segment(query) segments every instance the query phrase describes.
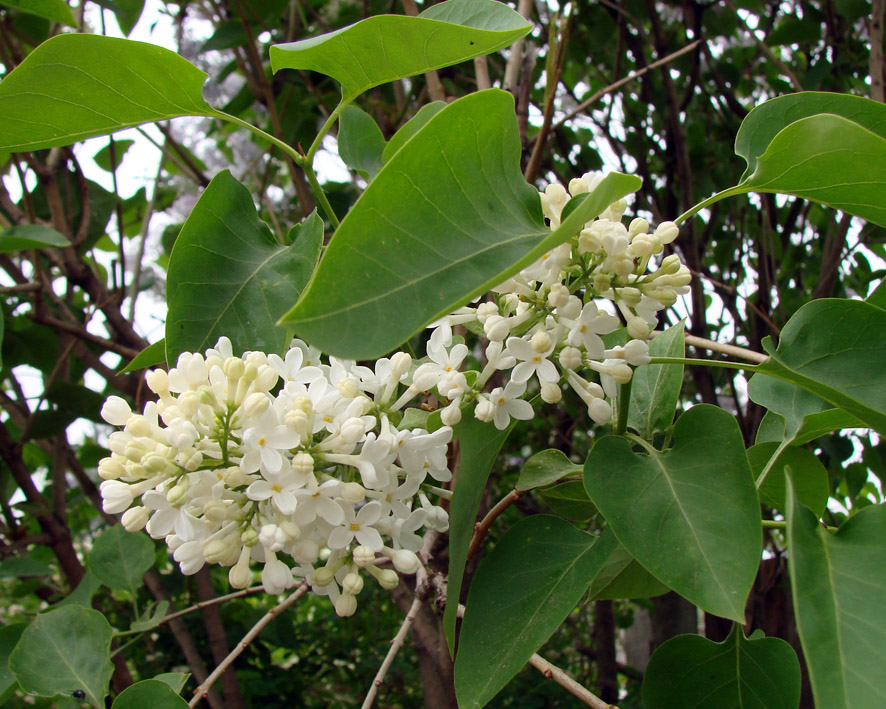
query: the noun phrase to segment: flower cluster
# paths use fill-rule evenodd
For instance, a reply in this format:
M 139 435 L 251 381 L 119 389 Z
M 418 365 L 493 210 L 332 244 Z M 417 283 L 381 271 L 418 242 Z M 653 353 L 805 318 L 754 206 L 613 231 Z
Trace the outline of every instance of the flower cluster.
M 664 221 L 653 232 L 644 218 L 623 226 L 624 200 L 611 205 L 576 235 L 494 289 L 487 301 L 462 308 L 434 324 L 423 358 L 417 361 L 403 351 L 377 361 L 372 368 L 328 357 L 296 338 L 283 358 L 254 351 L 236 357 L 226 337 L 204 354 L 182 353 L 173 369 L 148 372 L 147 384 L 158 397 L 136 415 L 122 399 L 111 396 L 101 412 L 106 421 L 124 428 L 110 436 L 111 456 L 102 460 L 98 469 L 105 512 L 123 514 L 123 526 L 165 539 L 184 574 L 195 573 L 207 562 L 228 566 L 230 584 L 239 589 L 251 584 L 254 565 L 261 565 L 261 580 L 268 593 L 279 593 L 303 577 L 316 594 L 329 596 L 339 616 L 351 615 L 367 574 L 389 589 L 420 567 L 421 529 L 447 530 L 448 514 L 428 497 L 450 495 L 434 483 L 448 483 L 447 447 L 464 410 L 503 431 L 512 419 L 529 420 L 535 415 L 528 398 L 537 394 L 549 405 L 560 401 L 565 386 L 575 391 L 596 423 L 610 422 L 615 385 L 629 381 L 634 367 L 650 361 L 646 340 L 659 312 L 688 290 L 689 272 L 674 255 L 664 257 L 650 273 L 650 263 L 679 233 L 675 224 Z M 550 185 L 540 197 L 545 215 L 555 230 L 568 197 L 593 190 L 602 177 L 588 173 L 568 186 Z M 457 324 L 478 335 L 484 344 L 473 352 L 452 330 Z M 404 406 L 432 395 L 442 404 L 436 414 Z M 471 355 L 483 365 L 467 372 L 465 365 Z
M 545 403 L 557 403 L 562 397 L 561 382 L 571 387 L 586 405 L 591 419 L 600 424 L 610 422 L 616 385 L 630 381 L 633 367 L 650 362 L 646 339 L 658 323 L 658 312 L 675 303 L 678 295 L 688 292 L 691 275 L 675 254 L 664 257 L 653 271 L 649 272 L 650 261 L 678 236 L 678 227 L 672 222 L 662 222 L 652 233 L 646 219 L 636 218 L 626 228 L 621 220 L 627 204 L 622 200 L 611 205 L 576 235 L 494 289 L 490 300 L 460 309 L 434 324 L 427 351 L 431 363 L 420 366 L 440 375 L 435 384 L 438 395 L 448 402 L 442 413 L 442 421 L 451 426 L 460 420 L 464 408 L 472 405 L 475 418 L 493 422 L 498 429 L 506 428 L 511 418 L 531 419 L 534 411 L 524 397 L 536 390 Z M 603 177 L 590 172 L 570 182 L 568 191 L 560 184 L 550 184 L 541 196 L 543 211 L 553 230 L 560 226 L 561 212 L 569 198 L 593 190 Z M 457 324 L 486 338 L 485 365 L 472 382 L 459 369 L 469 352 L 466 346 L 453 340 L 452 327 Z M 625 321 L 623 344 L 604 345 L 603 336 L 615 333 L 623 321 L 602 302 L 609 301 Z M 507 382 L 486 393 L 487 384 L 494 373 L 511 370 Z
M 453 430 L 445 426 L 433 431 L 403 427 L 400 409 L 413 389 L 392 400 L 410 371 L 411 357 L 403 352 L 377 361 L 372 369 L 334 358 L 321 364 L 319 352 L 296 339 L 284 357 L 254 352 L 234 357 L 230 342 L 225 337 L 205 355 L 182 353 L 173 369 L 148 372 L 147 383 L 158 398 L 135 415 L 120 397 L 110 397 L 101 411 L 106 421 L 124 428 L 109 437 L 110 456 L 99 463 L 104 511 L 123 514 L 122 524 L 130 531 L 145 528 L 153 538 L 165 538 L 184 574 L 193 574 L 208 562 L 230 567 L 229 582 L 239 589 L 251 584 L 253 563 L 262 565 L 261 580 L 268 593 L 280 593 L 302 576 L 317 594 L 329 596 L 340 616 L 352 615 L 366 573 L 388 589 L 398 584 L 397 572 L 411 574 L 419 570 L 420 528 L 448 529 L 448 514 L 427 496 L 449 494 L 432 484 L 451 480 L 446 454 Z M 292 567 L 279 558 L 281 554 L 292 558 Z

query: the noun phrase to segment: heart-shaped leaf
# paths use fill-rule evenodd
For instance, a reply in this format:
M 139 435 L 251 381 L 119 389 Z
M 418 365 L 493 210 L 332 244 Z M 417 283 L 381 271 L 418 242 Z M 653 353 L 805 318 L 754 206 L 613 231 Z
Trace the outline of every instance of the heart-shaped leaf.
M 637 368 L 632 378 L 628 424 L 643 437 L 651 440 L 654 434 L 666 430 L 672 425 L 679 398 L 683 377 L 683 364 L 648 364 Z M 685 357 L 684 326 L 682 321 L 656 336 L 649 345 L 649 356 L 678 358 Z
M 86 700 L 95 708 L 103 707 L 113 669 L 110 659 L 111 626 L 100 612 L 75 605 L 70 605 L 38 615 L 22 635 L 9 659 L 9 667 L 23 691 L 40 696 L 68 695 L 77 690 L 84 691 Z
M 788 554 L 795 614 L 817 707 L 832 709 L 865 709 L 886 704 L 886 606 L 886 565 L 880 562 L 886 555 L 886 507 L 879 505 L 865 508 L 847 520 L 835 534 L 828 533 L 812 512 L 798 502 L 789 482 L 787 498 Z
M 125 128 L 180 116 L 219 115 L 202 98 L 202 88 L 206 74 L 174 52 L 151 44 L 90 34 L 72 33 L 55 36 L 37 47 L 0 83 L 0 149 L 12 151 L 28 151 L 69 144 L 95 136 L 108 134 Z
M 456 618 L 467 556 L 481 498 L 492 467 L 513 425 L 501 431 L 486 423 L 480 422 L 473 417 L 465 417 L 455 428 L 460 447 L 460 461 L 458 484 L 453 494 L 450 508 L 449 571 L 447 585 L 447 600 L 443 621 L 443 625 L 450 651 L 454 651 Z
M 735 625 L 725 641 L 716 643 L 698 635 L 679 635 L 663 643 L 651 657 L 645 673 L 642 689 L 643 706 L 647 709 L 672 709 L 676 707 L 705 707 L 753 709 L 797 709 L 800 700 L 801 676 L 797 655 L 788 643 L 778 638 L 757 637 L 757 633 L 746 639 L 739 625 Z
M 302 69 L 315 71 L 331 76 L 340 84 L 344 98 L 352 98 L 377 85 L 450 65 L 493 52 L 509 45 L 530 31 L 533 26 L 508 6 L 492 0 L 450 0 L 427 9 L 417 17 L 390 15 L 373 16 L 350 26 L 317 37 L 271 47 L 270 55 L 273 72 L 283 69 Z
M 674 448 L 661 453 L 643 441 L 644 453 L 633 452 L 629 438 L 609 435 L 596 443 L 586 461 L 584 479 L 587 492 L 628 552 L 662 582 L 708 612 L 743 622 L 746 597 L 753 583 L 760 557 L 761 527 L 759 504 L 739 427 L 728 411 L 702 404 L 684 413 L 674 425 Z
M 613 536 L 596 538 L 577 529 L 559 518 L 545 515 L 534 515 L 521 521 L 508 531 L 479 566 L 468 597 L 455 666 L 455 688 L 460 708 L 482 707 L 503 688 L 574 609 L 592 579 L 617 543 Z
M 105 530 L 95 541 L 88 560 L 88 568 L 97 579 L 107 586 L 114 589 L 125 589 L 134 595 L 143 584 L 143 575 L 151 567 L 155 560 L 154 545 L 144 533 L 129 533 L 118 524 Z
M 886 311 L 863 301 L 840 299 L 819 299 L 802 306 L 791 318 L 782 330 L 777 350 L 773 351 L 767 339 L 763 344 L 770 356 L 756 371 L 790 382 L 843 409 L 868 426 L 886 434 L 886 367 L 886 337 L 879 336 L 886 331 Z
M 220 336 L 229 337 L 236 351 L 259 350 L 269 353 L 282 353 L 290 340 L 286 332 L 274 324 L 298 296 L 316 264 L 323 238 L 323 221 L 314 213 L 295 229 L 296 235 L 288 247 L 278 243 L 256 212 L 250 192 L 225 170 L 216 176 L 201 196 L 181 230 L 170 256 L 167 286 L 169 312 L 166 325 L 166 359 L 171 365 L 182 351 L 201 351 L 214 345 Z
M 573 235 L 610 204 L 640 186 L 638 178 L 611 172 L 593 192 L 572 199 L 573 211 L 555 232 L 545 225 L 537 191 L 524 181 L 519 165 L 521 147 L 511 94 L 493 89 L 466 96 L 440 111 L 388 161 L 342 222 L 301 299 L 280 323 L 292 326 L 302 338 L 330 354 L 359 360 L 375 358 L 392 350 L 424 326 L 472 300 Z
M 778 456 L 758 490 L 761 502 L 777 509 L 782 512 L 786 511 L 785 492 L 786 468 L 791 471 L 795 491 L 800 502 L 819 516 L 824 513 L 829 495 L 829 479 L 827 471 L 815 454 L 803 448 L 787 447 Z M 773 442 L 755 444 L 747 450 L 749 464 L 756 480 L 760 475 L 778 449 L 780 444 Z

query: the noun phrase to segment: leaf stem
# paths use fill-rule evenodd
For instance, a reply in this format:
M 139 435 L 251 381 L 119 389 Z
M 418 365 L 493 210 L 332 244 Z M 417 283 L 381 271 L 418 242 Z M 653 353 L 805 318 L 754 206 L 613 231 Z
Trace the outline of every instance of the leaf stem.
M 248 130 L 274 145 L 286 154 L 298 165 L 304 167 L 305 161 L 304 157 L 288 144 L 254 125 L 235 116 L 219 111 L 214 111 L 213 116 L 232 123 Z
M 790 446 L 792 439 L 784 439 L 779 445 L 767 462 L 766 465 L 755 483 L 756 489 L 759 490 L 781 454 Z
M 628 418 L 633 377 L 625 383 L 619 386 L 617 408 L 618 406 L 617 420 L 615 430 L 616 435 L 624 434 L 627 428 L 627 424 Z
M 649 363 L 660 364 L 682 364 L 697 365 L 751 371 L 757 371 L 758 365 L 742 363 L 725 360 L 702 359 L 690 358 L 666 357 L 652 357 Z
M 787 522 L 783 520 L 767 520 L 763 519 L 762 524 L 763 528 L 786 530 L 787 526 Z M 829 533 L 835 533 L 838 531 L 838 527 L 826 525 L 823 525 Z
M 684 221 L 695 214 L 699 211 L 727 197 L 746 193 L 750 191 L 750 188 L 740 185 L 736 185 L 713 195 L 692 207 L 674 220 L 675 223 L 679 225 Z

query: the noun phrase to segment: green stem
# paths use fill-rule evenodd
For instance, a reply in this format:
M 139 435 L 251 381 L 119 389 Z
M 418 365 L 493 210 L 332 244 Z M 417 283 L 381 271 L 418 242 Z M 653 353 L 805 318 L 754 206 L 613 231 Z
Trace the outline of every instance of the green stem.
M 629 412 L 631 390 L 633 377 L 627 382 L 620 385 L 618 395 L 618 413 L 615 433 L 618 435 L 624 434 L 626 430 Z
M 331 205 L 310 163 L 302 166 L 306 176 L 314 192 L 315 197 L 322 207 L 334 230 L 338 229 L 340 222 Z
M 298 165 L 304 167 L 305 158 L 289 145 L 263 130 L 235 116 L 219 111 L 215 111 L 212 115 L 223 120 L 227 121 L 244 128 L 252 132 L 277 147 L 290 157 Z
M 672 357 L 652 357 L 649 363 L 656 364 L 682 364 L 697 365 L 751 371 L 756 371 L 759 365 L 722 360 Z
M 760 475 L 757 479 L 755 484 L 757 490 L 759 490 L 778 458 L 786 448 L 790 446 L 792 439 L 784 439 L 779 445 L 767 463 Z
M 786 530 L 787 526 L 786 521 L 780 520 L 762 520 L 762 524 L 763 528 L 777 529 Z M 838 531 L 838 528 L 834 526 L 826 526 L 826 530 L 830 533 L 834 533 Z
M 717 193 L 697 204 L 679 216 L 673 221 L 678 225 L 701 210 L 727 197 L 747 193 L 749 189 L 741 185 L 737 185 Z
M 632 433 L 626 432 L 621 435 L 639 445 L 651 455 L 655 455 L 659 452 L 651 443 Z

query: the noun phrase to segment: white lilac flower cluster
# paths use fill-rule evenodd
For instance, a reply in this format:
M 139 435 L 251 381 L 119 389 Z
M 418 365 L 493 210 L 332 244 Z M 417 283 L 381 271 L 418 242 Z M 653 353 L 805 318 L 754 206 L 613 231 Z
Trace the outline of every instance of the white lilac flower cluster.
M 665 256 L 650 273 L 650 261 L 678 236 L 678 227 L 672 222 L 662 222 L 652 233 L 646 219 L 636 218 L 626 228 L 622 222 L 626 201 L 618 200 L 577 234 L 496 288 L 485 303 L 464 307 L 434 324 L 427 351 L 430 363 L 419 366 L 416 377 L 426 368 L 430 373 L 446 370 L 435 382 L 437 395 L 448 402 L 442 412 L 442 421 L 449 426 L 460 421 L 463 409 L 473 406 L 473 415 L 481 421 L 490 421 L 503 431 L 512 419 L 532 419 L 534 410 L 524 398 L 537 391 L 544 402 L 555 404 L 562 398 L 562 382 L 574 390 L 587 407 L 590 418 L 601 425 L 612 420 L 611 400 L 617 393 L 616 385 L 629 382 L 634 367 L 650 362 L 646 340 L 658 322 L 658 312 L 674 304 L 678 296 L 688 292 L 691 275 L 676 255 Z M 603 176 L 589 173 L 570 182 L 568 190 L 558 184 L 550 184 L 541 196 L 543 210 L 553 230 L 560 226 L 561 211 L 570 197 L 594 190 Z M 465 344 L 453 340 L 452 327 L 458 324 L 486 338 L 485 364 L 473 379 L 460 370 L 469 352 Z M 622 321 L 599 301 L 610 301 L 626 323 L 626 343 L 607 348 L 602 337 L 618 330 Z M 487 393 L 487 384 L 495 372 L 511 370 L 506 382 Z
M 142 414 L 133 414 L 125 400 L 111 396 L 101 410 L 105 420 L 124 429 L 109 436 L 111 455 L 99 463 L 104 511 L 123 514 L 122 523 L 130 532 L 144 528 L 153 538 L 165 538 L 184 574 L 194 574 L 206 563 L 229 566 L 229 584 L 238 589 L 251 584 L 254 564 L 261 564 L 261 583 L 269 593 L 278 594 L 303 577 L 315 593 L 329 596 L 339 616 L 353 615 L 366 574 L 388 589 L 398 585 L 398 573 L 411 574 L 419 570 L 420 528 L 448 530 L 448 514 L 427 496 L 449 494 L 433 484 L 451 480 L 446 457 L 452 429 L 444 426 L 432 432 L 402 426 L 401 407 L 417 393 L 413 386 L 399 386 L 410 372 L 411 357 L 403 352 L 377 361 L 373 369 L 331 357 L 323 364 L 318 351 L 295 339 L 285 357 L 254 352 L 234 357 L 230 341 L 224 338 L 204 355 L 183 352 L 170 372 L 159 369 L 148 372 L 147 383 L 159 400 L 147 403 Z
M 250 585 L 257 564 L 265 590 L 276 595 L 303 577 L 315 593 L 329 596 L 339 616 L 352 615 L 366 574 L 388 589 L 398 584 L 398 573 L 414 574 L 420 566 L 421 528 L 446 531 L 449 516 L 428 498 L 450 494 L 433 483 L 448 483 L 447 448 L 463 410 L 503 431 L 513 419 L 528 420 L 535 414 L 528 399 L 538 393 L 545 403 L 559 402 L 565 385 L 577 392 L 595 423 L 610 422 L 616 384 L 629 382 L 634 367 L 649 362 L 646 338 L 657 323 L 657 313 L 688 291 L 690 274 L 674 255 L 666 257 L 649 273 L 650 260 L 677 237 L 677 226 L 665 221 L 651 233 L 645 218 L 623 225 L 624 200 L 610 206 L 578 234 L 493 290 L 490 300 L 457 311 L 434 324 L 423 359 L 415 362 L 404 351 L 376 361 L 373 369 L 333 357 L 321 361 L 321 353 L 296 338 L 283 358 L 258 352 L 235 356 L 226 337 L 203 355 L 183 352 L 173 369 L 148 372 L 147 384 L 159 398 L 134 415 L 124 400 L 112 396 L 101 411 L 106 421 L 124 428 L 110 436 L 111 455 L 98 465 L 105 512 L 123 514 L 123 526 L 165 539 L 184 574 L 194 573 L 207 563 L 230 567 L 229 582 L 238 589 Z M 569 197 L 592 190 L 602 177 L 588 173 L 568 186 L 549 185 L 540 198 L 553 230 Z M 457 324 L 483 337 L 473 357 L 485 364 L 473 371 L 464 371 L 470 348 L 452 333 Z M 600 301 L 610 301 L 626 322 L 627 343 L 607 348 L 602 337 L 618 330 L 622 321 Z M 433 394 L 442 405 L 433 416 L 406 404 Z M 493 374 L 510 371 L 507 380 L 492 388 Z

